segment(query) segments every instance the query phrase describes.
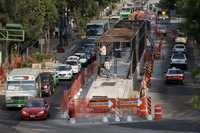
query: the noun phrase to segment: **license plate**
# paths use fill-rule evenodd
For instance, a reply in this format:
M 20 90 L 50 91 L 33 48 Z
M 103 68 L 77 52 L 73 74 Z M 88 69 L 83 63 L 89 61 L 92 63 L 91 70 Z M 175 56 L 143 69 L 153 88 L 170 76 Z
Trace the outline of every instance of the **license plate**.
M 35 115 L 30 115 L 31 118 L 35 118 Z

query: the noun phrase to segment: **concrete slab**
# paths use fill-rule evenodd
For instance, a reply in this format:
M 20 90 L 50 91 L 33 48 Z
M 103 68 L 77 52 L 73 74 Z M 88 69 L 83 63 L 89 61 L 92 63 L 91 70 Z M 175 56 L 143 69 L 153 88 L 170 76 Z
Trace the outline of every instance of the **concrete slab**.
M 114 79 L 108 78 L 97 78 L 92 84 L 86 96 L 86 98 L 92 98 L 94 96 L 107 96 L 109 98 L 126 98 L 130 97 L 133 93 L 132 92 L 132 83 L 131 79 L 126 79 L 112 78 Z

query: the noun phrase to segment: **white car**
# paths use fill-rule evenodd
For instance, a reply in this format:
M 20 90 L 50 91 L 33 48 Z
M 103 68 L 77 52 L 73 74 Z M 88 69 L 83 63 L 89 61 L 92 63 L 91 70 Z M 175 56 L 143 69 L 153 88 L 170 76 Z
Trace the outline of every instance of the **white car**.
M 66 59 L 69 60 L 75 60 L 79 61 L 80 59 L 80 57 L 78 56 L 70 56 Z
M 69 64 L 72 68 L 72 70 L 74 74 L 79 73 L 81 69 L 81 65 L 79 61 L 75 60 L 68 60 L 65 62 L 68 66 Z
M 178 43 L 179 44 L 175 44 L 173 48 L 173 52 L 186 52 L 186 48 L 184 44 Z
M 74 55 L 79 57 L 79 62 L 82 64 L 86 64 L 87 62 L 87 57 L 85 53 L 74 53 L 76 54 Z
M 185 37 L 179 36 L 175 38 L 175 43 L 180 43 L 187 44 L 187 37 Z
M 71 66 L 70 65 L 62 64 L 60 65 L 58 65 L 56 69 L 56 74 L 58 77 L 58 79 L 62 80 L 60 79 L 64 79 L 68 80 L 73 78 L 73 71 Z
M 173 53 L 171 57 L 171 60 L 170 65 L 173 66 L 174 66 L 182 68 L 182 66 L 185 70 L 187 67 L 187 59 L 185 54 L 183 53 Z

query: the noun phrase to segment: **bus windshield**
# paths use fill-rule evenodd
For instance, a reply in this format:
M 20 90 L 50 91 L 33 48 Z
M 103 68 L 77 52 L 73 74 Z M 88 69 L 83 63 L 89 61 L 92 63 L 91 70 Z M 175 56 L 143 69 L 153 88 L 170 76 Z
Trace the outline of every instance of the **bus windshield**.
M 8 81 L 7 84 L 8 87 L 6 88 L 9 90 L 34 90 L 35 88 L 35 82 L 33 81 Z
M 90 36 L 98 36 L 103 34 L 103 26 L 101 25 L 97 25 L 93 24 L 95 25 L 88 25 L 87 28 L 87 35 Z

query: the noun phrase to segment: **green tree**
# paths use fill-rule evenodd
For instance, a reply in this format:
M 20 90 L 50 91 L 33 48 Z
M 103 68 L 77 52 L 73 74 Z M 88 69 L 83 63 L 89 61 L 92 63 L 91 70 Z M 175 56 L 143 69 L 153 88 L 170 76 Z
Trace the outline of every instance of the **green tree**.
M 23 24 L 26 34 L 26 42 L 31 43 L 34 41 L 38 40 L 43 34 L 44 31 L 45 35 L 49 37 L 49 32 L 50 28 L 57 20 L 57 10 L 55 6 L 55 1 L 53 0 L 16 0 L 16 21 Z M 50 38 L 46 38 L 47 40 Z
M 200 32 L 199 34 L 200 28 L 200 16 L 199 12 L 200 8 L 200 1 L 192 0 L 178 0 L 177 3 L 177 9 L 182 16 L 186 18 L 186 22 L 184 23 L 182 27 L 183 27 L 188 36 L 192 37 L 193 38 L 199 42 L 200 42 Z

